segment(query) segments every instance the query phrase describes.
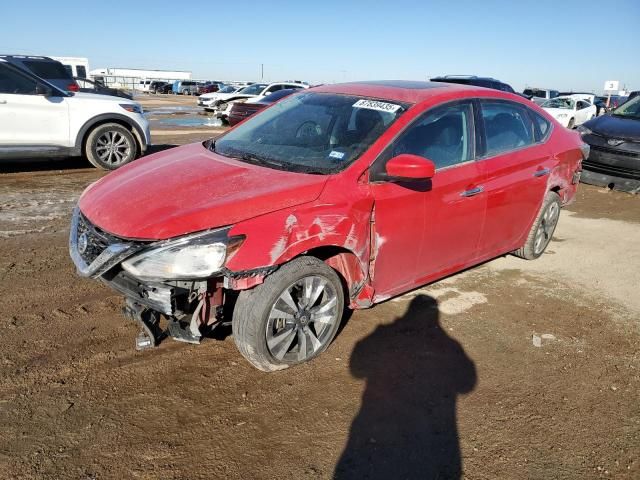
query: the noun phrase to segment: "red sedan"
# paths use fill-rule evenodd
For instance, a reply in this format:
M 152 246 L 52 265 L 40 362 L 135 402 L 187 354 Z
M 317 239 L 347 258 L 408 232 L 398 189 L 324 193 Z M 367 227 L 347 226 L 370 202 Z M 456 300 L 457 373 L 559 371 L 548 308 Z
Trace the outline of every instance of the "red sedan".
M 345 307 L 361 309 L 508 252 L 528 260 L 539 257 L 550 242 L 563 205 L 574 200 L 582 163 L 589 151 L 577 133 L 565 129 L 536 105 L 515 95 L 494 90 L 441 83 L 409 82 L 366 82 L 318 87 L 285 99 L 251 117 L 216 140 L 182 146 L 141 159 L 102 178 L 85 191 L 73 216 L 69 251 L 81 275 L 101 280 L 126 296 L 126 315 L 138 321 L 147 335 L 139 338 L 139 348 L 156 345 L 167 334 L 178 340 L 197 343 L 207 329 L 231 320 L 236 345 L 247 360 L 261 370 L 273 371 L 312 359 L 327 348 L 339 329 Z M 160 329 L 160 315 L 167 319 L 168 329 Z

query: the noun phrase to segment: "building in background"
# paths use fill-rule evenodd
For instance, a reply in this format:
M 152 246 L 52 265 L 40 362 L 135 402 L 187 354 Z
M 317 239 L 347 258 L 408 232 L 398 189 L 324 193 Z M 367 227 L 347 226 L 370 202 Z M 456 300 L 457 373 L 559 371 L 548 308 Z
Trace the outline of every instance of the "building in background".
M 140 86 L 154 80 L 170 82 L 177 80 L 191 80 L 193 74 L 189 71 L 148 70 L 146 69 L 124 68 L 99 68 L 89 71 L 90 75 L 94 80 L 102 82 L 105 85 L 114 88 L 118 88 L 132 90 L 141 90 Z

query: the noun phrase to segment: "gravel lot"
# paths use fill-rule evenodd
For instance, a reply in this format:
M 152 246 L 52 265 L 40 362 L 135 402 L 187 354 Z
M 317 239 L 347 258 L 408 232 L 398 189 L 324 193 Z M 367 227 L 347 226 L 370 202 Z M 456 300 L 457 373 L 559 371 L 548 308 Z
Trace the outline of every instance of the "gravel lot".
M 640 478 L 640 198 L 582 185 L 575 203 L 563 211 L 554 241 L 540 260 L 529 262 L 512 257 L 500 258 L 351 316 L 329 351 L 310 364 L 272 374 L 257 372 L 239 356 L 228 331 L 196 347 L 167 340 L 155 351 L 139 353 L 133 348 L 137 327 L 120 317 L 121 298 L 99 283 L 77 278 L 66 249 L 70 210 L 83 188 L 104 174 L 77 160 L 51 162 L 26 160 L 3 165 L 0 171 L 0 339 L 0 479 L 169 479 L 432 478 L 435 467 L 462 465 L 465 479 L 531 479 Z M 168 126 L 161 120 L 178 116 L 201 118 L 191 109 L 195 98 L 151 96 L 142 103 L 152 111 L 154 150 L 211 137 L 222 129 L 209 126 Z

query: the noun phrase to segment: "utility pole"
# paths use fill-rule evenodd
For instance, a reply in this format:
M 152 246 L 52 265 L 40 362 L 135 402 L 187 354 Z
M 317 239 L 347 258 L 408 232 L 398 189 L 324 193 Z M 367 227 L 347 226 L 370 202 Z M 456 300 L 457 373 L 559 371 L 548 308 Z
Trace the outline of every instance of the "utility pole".
M 261 63 L 261 81 L 265 80 L 264 79 L 264 65 L 265 64 Z

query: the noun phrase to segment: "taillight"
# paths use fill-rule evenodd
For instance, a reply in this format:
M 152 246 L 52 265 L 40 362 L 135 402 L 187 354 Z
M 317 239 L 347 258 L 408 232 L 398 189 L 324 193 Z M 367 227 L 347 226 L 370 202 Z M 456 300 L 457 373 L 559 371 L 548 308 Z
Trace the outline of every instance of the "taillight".
M 79 92 L 79 87 L 77 83 L 75 82 L 71 83 L 67 86 L 67 91 L 75 92 Z

